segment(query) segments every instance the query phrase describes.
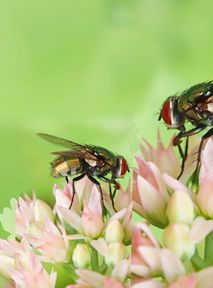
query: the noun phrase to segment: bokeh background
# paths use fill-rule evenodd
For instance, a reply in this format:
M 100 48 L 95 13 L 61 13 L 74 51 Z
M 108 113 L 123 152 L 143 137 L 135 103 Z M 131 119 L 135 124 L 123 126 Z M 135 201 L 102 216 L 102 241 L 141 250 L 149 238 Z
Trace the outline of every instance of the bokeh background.
M 132 167 L 134 154 L 138 149 L 139 142 L 142 136 L 155 144 L 157 126 L 159 127 L 166 141 L 173 133 L 166 130 L 163 124 L 156 120 L 162 101 L 171 94 L 203 81 L 212 79 L 213 63 L 213 19 L 212 14 L 213 4 L 211 0 L 196 1 L 152 0 L 65 0 L 61 1 L 51 0 L 14 0 L 6 1 L 0 0 L 0 154 L 0 213 L 8 205 L 11 198 L 35 190 L 38 196 L 52 203 L 52 187 L 55 182 L 63 184 L 61 181 L 52 179 L 49 174 L 49 163 L 52 158 L 49 152 L 59 149 L 36 137 L 36 132 L 45 132 L 67 138 L 78 142 L 101 145 L 126 156 Z M 5 233 L 0 229 L 0 236 L 5 238 Z

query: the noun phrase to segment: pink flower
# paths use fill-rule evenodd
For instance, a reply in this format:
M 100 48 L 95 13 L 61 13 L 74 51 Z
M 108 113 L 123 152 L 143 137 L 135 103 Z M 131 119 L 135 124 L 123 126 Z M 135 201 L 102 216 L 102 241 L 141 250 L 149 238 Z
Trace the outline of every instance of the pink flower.
M 104 279 L 104 283 L 102 284 L 104 284 L 103 288 L 124 288 L 124 287 L 120 282 L 119 283 L 116 279 L 107 277 Z
M 73 194 L 72 188 L 72 184 L 71 183 L 67 183 L 69 184 L 66 184 L 63 190 L 57 185 L 54 185 L 53 192 L 56 201 L 55 204 L 56 210 L 58 206 L 60 206 L 69 209 L 71 202 Z M 72 207 L 72 211 L 74 211 L 78 213 L 80 213 L 81 208 L 79 196 L 80 193 L 78 189 L 73 201 Z M 63 217 L 62 217 L 59 212 L 58 215 L 61 221 L 62 221 Z M 82 186 L 84 182 L 80 181 L 80 184 L 82 184 L 80 187 Z M 80 186 L 76 184 L 76 190 Z M 82 187 L 80 191 L 82 192 Z
M 201 159 L 201 167 L 199 175 L 199 182 L 202 187 L 202 184 L 206 182 L 206 181 L 211 179 L 213 174 L 213 142 L 212 138 L 209 138 L 202 152 Z
M 1 273 L 10 278 L 15 282 L 15 287 L 21 287 L 25 288 L 30 287 L 35 287 L 39 288 L 48 287 L 52 288 L 55 287 L 56 273 L 51 273 L 49 276 L 44 269 L 37 256 L 33 252 L 33 251 L 27 242 L 23 240 L 19 242 L 12 240 L 7 241 L 2 239 L 0 242 L 0 261 Z
M 138 168 L 134 170 L 133 179 L 133 208 L 142 216 L 147 219 L 153 224 L 159 227 L 165 227 L 168 222 L 166 214 L 166 206 L 169 196 L 161 174 L 159 169 L 154 163 L 150 162 L 145 162 L 139 157 L 136 158 L 138 164 Z
M 47 219 L 42 223 L 36 222 L 32 223 L 29 233 L 25 234 L 25 237 L 34 248 L 41 253 L 41 258 L 46 262 L 67 262 L 69 255 L 69 244 L 65 229 L 61 226 L 58 228 L 53 222 Z
M 79 277 L 78 283 L 83 283 L 88 286 L 88 288 L 123 288 L 130 287 L 130 283 L 128 279 L 129 275 L 129 261 L 125 260 L 123 260 L 113 269 L 110 276 L 103 275 L 97 272 L 88 270 L 80 269 L 76 270 L 76 273 Z M 76 288 L 84 288 L 84 287 L 84 286 L 74 286 Z M 70 288 L 73 286 L 70 287 L 70 286 L 66 288 Z
M 46 219 L 50 219 L 52 222 L 54 218 L 52 210 L 48 204 L 41 200 L 36 198 L 35 194 L 33 194 L 33 198 L 32 200 L 25 194 L 24 198 L 23 200 L 20 196 L 17 202 L 16 209 L 16 234 L 22 237 L 28 230 L 32 222 L 42 222 Z
M 94 184 L 91 192 L 90 190 L 89 198 L 85 199 L 84 204 L 83 212 L 81 212 L 77 213 L 77 212 L 67 208 L 61 206 L 57 206 L 56 209 L 57 209 L 57 213 L 61 215 L 74 229 L 78 231 L 78 233 L 86 237 L 96 238 L 100 235 L 104 227 L 104 225 L 102 217 L 102 209 L 100 197 L 100 193 L 95 185 Z
M 141 277 L 141 280 L 152 277 L 157 276 L 162 274 L 169 281 L 176 279 L 176 277 L 184 274 L 184 268 L 182 264 L 176 255 L 167 249 L 162 249 L 153 235 L 147 224 L 143 223 L 138 223 L 133 229 L 133 239 L 132 246 L 133 244 L 132 253 L 132 262 L 131 269 L 134 276 L 134 283 L 140 282 L 135 276 Z
M 197 287 L 197 283 L 196 274 L 193 274 L 189 276 L 182 276 L 178 278 L 176 282 L 169 285 L 169 288 L 195 288 Z
M 117 190 L 114 200 L 114 205 L 116 209 L 116 211 L 119 211 L 125 208 L 128 208 L 130 204 L 131 206 L 132 200 L 132 190 L 130 187 L 130 183 L 125 190 L 119 183 L 120 188 L 121 189 Z M 115 214 L 115 211 L 112 205 L 112 200 L 110 199 L 109 188 L 108 184 L 104 184 L 106 185 L 103 185 L 103 190 L 105 205 L 110 214 L 111 215 Z
M 132 235 L 132 264 L 141 265 L 145 265 L 146 267 L 146 263 L 144 260 L 141 256 L 138 249 L 139 249 L 140 246 L 157 247 L 159 248 L 159 244 L 158 243 L 147 224 L 143 222 L 141 222 L 133 226 Z
M 150 143 L 145 140 L 144 141 L 145 145 L 141 143 L 141 151 L 145 161 L 147 162 L 149 161 L 153 163 L 158 167 L 160 171 L 168 174 L 176 178 L 177 177 L 179 172 L 180 172 L 180 164 L 176 154 L 175 151 L 173 144 L 174 136 L 171 140 L 168 146 L 169 147 L 165 147 L 162 142 L 159 130 L 158 129 L 157 136 L 158 144 L 156 149 L 152 147 Z M 168 165 L 168 158 L 171 164 L 172 162 L 172 165 Z
M 84 205 L 82 217 L 82 225 L 85 235 L 91 238 L 97 238 L 100 234 L 102 231 L 104 227 L 104 223 L 102 217 L 102 210 L 100 198 L 100 194 L 97 194 L 98 191 L 97 191 L 96 187 L 92 188 L 96 190 L 96 192 L 91 193 L 88 205 L 84 200 Z
M 200 183 L 200 186 L 196 197 L 197 203 L 202 213 L 207 217 L 213 218 L 213 188 L 212 190 L 213 184 L 213 143 L 212 139 L 208 139 L 202 154 L 202 162 L 199 179 Z
M 14 282 L 16 283 L 16 287 L 31 288 L 53 288 L 55 287 L 56 279 L 56 273 L 51 272 L 50 276 L 45 270 L 35 254 L 31 251 L 29 254 L 24 256 L 19 254 L 16 254 L 15 261 L 16 266 L 15 269 L 11 268 L 9 270 L 9 274 Z
M 15 266 L 15 257 L 17 253 L 21 254 L 28 253 L 29 251 L 29 246 L 25 241 L 19 242 L 18 242 L 14 240 L 2 240 L 1 238 L 0 243 L 0 272 L 7 277 L 9 276 L 9 268 L 14 268 Z
M 78 282 L 77 284 L 71 285 L 66 286 L 66 288 L 91 288 L 91 286 L 80 280 L 80 282 L 78 279 L 77 283 Z

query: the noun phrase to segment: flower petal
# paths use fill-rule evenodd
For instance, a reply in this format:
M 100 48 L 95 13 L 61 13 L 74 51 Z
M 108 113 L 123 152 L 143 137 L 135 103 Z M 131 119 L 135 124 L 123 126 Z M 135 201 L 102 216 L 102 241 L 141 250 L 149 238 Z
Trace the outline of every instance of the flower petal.
M 177 277 L 185 274 L 185 270 L 183 265 L 182 263 L 176 255 L 169 250 L 167 249 L 163 249 L 161 255 L 161 261 L 162 267 L 165 277 L 169 283 L 173 282 Z
M 83 231 L 81 221 L 81 217 L 77 214 L 69 209 L 65 208 L 61 206 L 57 206 L 56 208 L 59 212 L 70 225 L 79 232 L 82 233 Z
M 198 243 L 205 239 L 205 238 L 209 233 L 213 231 L 213 220 L 206 220 L 205 218 L 201 217 L 197 217 L 194 222 L 191 229 L 191 237 L 192 241 L 197 244 Z
M 96 272 L 92 271 L 90 271 L 82 269 L 78 269 L 77 271 L 76 269 L 76 274 L 83 280 L 87 283 L 91 285 L 91 287 L 98 288 L 103 287 L 104 281 L 104 276 Z

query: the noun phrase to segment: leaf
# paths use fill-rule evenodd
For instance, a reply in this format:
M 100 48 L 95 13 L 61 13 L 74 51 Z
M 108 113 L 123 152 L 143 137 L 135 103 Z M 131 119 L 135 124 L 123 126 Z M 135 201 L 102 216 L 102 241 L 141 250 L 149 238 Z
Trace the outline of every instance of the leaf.
M 10 207 L 8 207 L 4 208 L 2 213 L 0 215 L 0 221 L 3 227 L 3 229 L 11 234 L 9 237 L 14 239 L 16 234 L 16 216 L 15 218 L 16 212 L 16 206 L 17 200 L 14 198 L 13 197 L 10 201 Z

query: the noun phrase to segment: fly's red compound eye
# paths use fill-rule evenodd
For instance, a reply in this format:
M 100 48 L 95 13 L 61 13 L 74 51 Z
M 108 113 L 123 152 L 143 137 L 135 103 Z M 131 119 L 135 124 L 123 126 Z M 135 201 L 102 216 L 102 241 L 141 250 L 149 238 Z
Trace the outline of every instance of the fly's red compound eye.
M 168 125 L 172 125 L 172 108 L 171 110 L 172 106 L 171 108 L 172 104 L 172 101 L 170 100 L 168 100 L 164 102 L 161 112 L 161 116 L 166 124 Z
M 127 163 L 125 159 L 122 159 L 121 164 L 121 176 L 124 176 L 126 173 L 128 169 L 128 167 Z

